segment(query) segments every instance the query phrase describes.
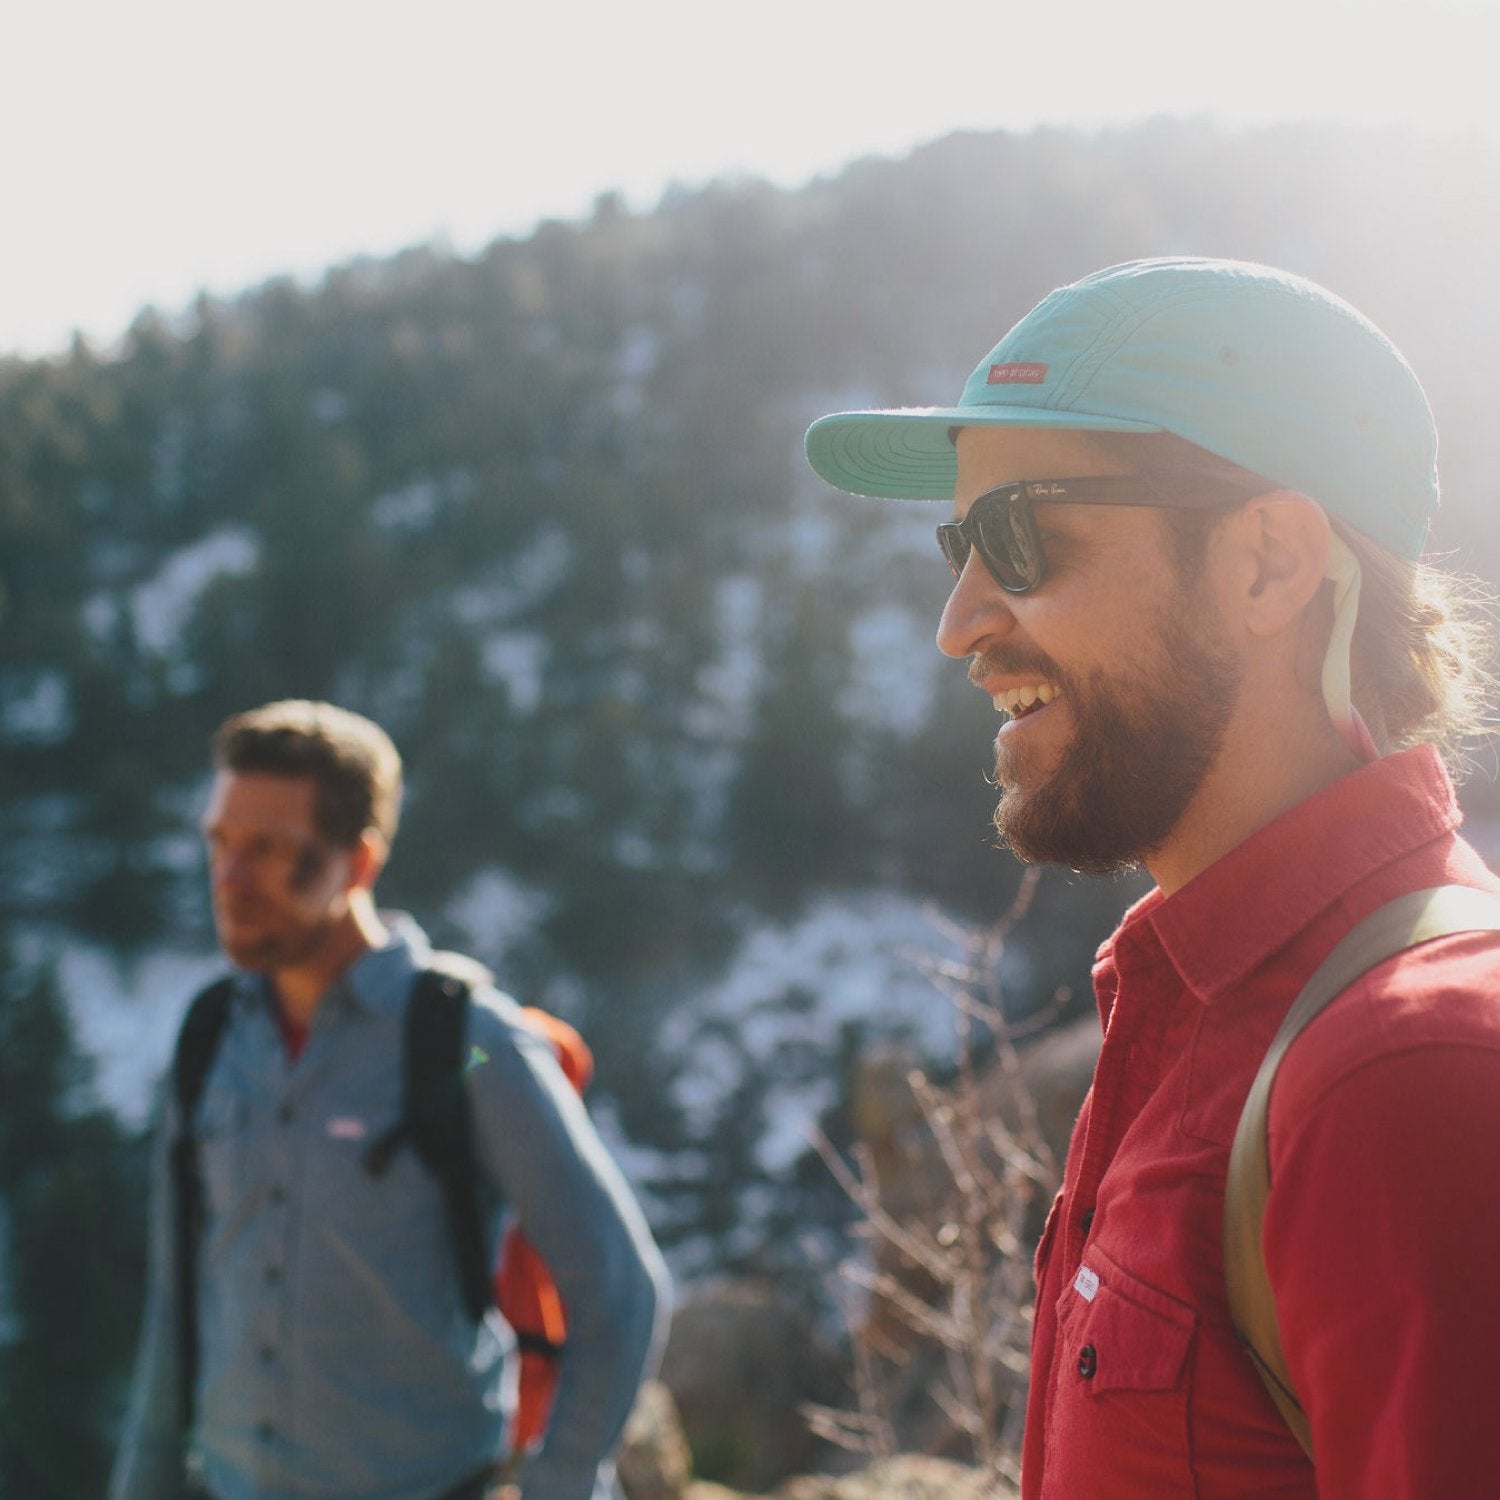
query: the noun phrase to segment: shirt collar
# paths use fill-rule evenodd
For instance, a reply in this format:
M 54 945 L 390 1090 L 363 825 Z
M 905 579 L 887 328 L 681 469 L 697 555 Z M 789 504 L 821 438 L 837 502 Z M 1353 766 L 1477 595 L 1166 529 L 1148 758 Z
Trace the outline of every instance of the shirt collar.
M 387 939 L 384 944 L 361 955 L 335 982 L 330 991 L 341 990 L 355 1007 L 372 1011 L 394 1011 L 404 1007 L 409 991 L 413 974 L 429 964 L 432 950 L 424 931 L 409 915 L 399 912 L 381 912 L 381 919 L 387 930 Z
M 433 950 L 425 933 L 412 917 L 402 912 L 382 911 L 379 915 L 388 935 L 381 947 L 369 950 L 332 981 L 319 1002 L 320 1007 L 330 1000 L 374 1013 L 401 1010 L 409 993 L 413 975 L 430 964 Z M 235 970 L 234 977 L 236 983 L 235 998 L 238 1005 L 273 1007 L 269 975 L 257 971 Z
M 1435 746 L 1423 745 L 1385 757 L 1349 773 L 1263 827 L 1167 899 L 1156 889 L 1134 905 L 1099 953 L 1100 969 L 1113 968 L 1122 947 L 1153 937 L 1190 989 L 1208 1004 L 1226 992 L 1370 875 L 1437 838 L 1454 833 L 1461 819 L 1453 787 Z

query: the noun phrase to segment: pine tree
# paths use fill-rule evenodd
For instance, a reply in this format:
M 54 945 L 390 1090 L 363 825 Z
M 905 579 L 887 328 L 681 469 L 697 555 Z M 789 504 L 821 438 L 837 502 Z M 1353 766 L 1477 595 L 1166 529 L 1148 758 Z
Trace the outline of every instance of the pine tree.
M 3 1235 L 6 1315 L 0 1327 L 0 1492 L 9 1500 L 95 1500 L 104 1488 L 133 1342 L 142 1274 L 141 1151 L 111 1115 L 92 1103 L 89 1064 L 77 1047 L 66 1007 L 51 971 L 21 966 L 0 940 L 0 1097 L 7 1101 L 0 1123 L 0 1230 Z

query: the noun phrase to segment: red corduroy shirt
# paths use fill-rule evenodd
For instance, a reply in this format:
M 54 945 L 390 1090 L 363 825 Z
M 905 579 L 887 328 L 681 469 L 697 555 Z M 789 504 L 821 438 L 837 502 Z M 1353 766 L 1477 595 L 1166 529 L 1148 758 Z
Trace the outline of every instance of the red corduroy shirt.
M 1451 882 L 1500 889 L 1481 859 L 1456 833 L 1460 815 L 1439 757 L 1426 747 L 1390 756 L 1356 771 L 1266 826 L 1171 897 L 1149 893 L 1100 950 L 1094 979 L 1105 1034 L 1092 1088 L 1074 1132 L 1063 1185 L 1037 1253 L 1038 1295 L 1023 1473 L 1026 1500 L 1217 1500 L 1230 1496 L 1338 1500 L 1454 1500 L 1500 1493 L 1500 935 L 1472 934 L 1437 940 L 1381 965 L 1339 998 L 1297 1041 L 1279 1073 L 1270 1113 L 1272 1188 L 1263 1234 L 1291 1375 L 1312 1423 L 1317 1473 L 1284 1425 L 1229 1326 L 1221 1253 L 1223 1185 L 1231 1139 L 1249 1084 L 1281 1018 L 1317 965 L 1355 921 L 1408 890 Z

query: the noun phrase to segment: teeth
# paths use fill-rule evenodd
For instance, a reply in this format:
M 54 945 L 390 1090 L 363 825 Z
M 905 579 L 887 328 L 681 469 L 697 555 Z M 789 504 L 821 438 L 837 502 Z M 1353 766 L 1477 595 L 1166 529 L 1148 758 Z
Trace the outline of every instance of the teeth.
M 1038 705 L 1050 704 L 1058 694 L 1054 685 L 1045 682 L 1006 689 L 994 695 L 992 700 L 997 710 L 1015 717 Z

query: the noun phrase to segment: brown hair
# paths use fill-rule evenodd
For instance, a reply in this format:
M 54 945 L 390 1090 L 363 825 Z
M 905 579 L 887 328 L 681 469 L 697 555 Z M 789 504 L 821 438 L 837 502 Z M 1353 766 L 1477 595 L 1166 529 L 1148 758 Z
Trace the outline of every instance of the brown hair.
M 1467 746 L 1495 729 L 1490 710 L 1497 686 L 1491 667 L 1495 643 L 1494 600 L 1482 582 L 1423 562 L 1405 562 L 1356 529 L 1334 520 L 1334 527 L 1361 564 L 1360 606 L 1351 651 L 1351 694 L 1377 741 L 1393 749 L 1423 742 L 1438 744 L 1455 772 L 1467 769 Z
M 1495 642 L 1494 597 L 1481 582 L 1422 561 L 1406 561 L 1339 519 L 1330 517 L 1332 526 L 1357 558 L 1361 569 L 1360 600 L 1351 651 L 1351 697 L 1378 744 L 1387 751 L 1422 743 L 1435 743 L 1456 775 L 1467 769 L 1470 744 L 1494 731 L 1490 710 L 1497 683 L 1490 667 Z M 1224 506 L 1202 511 L 1163 511 L 1176 565 L 1186 577 L 1201 563 L 1211 534 L 1228 509 L 1250 497 L 1280 487 L 1276 481 L 1243 469 L 1171 434 L 1090 435 L 1097 446 L 1133 474 L 1177 483 L 1191 479 L 1224 496 Z M 1331 583 L 1325 585 L 1309 627 L 1320 630 L 1319 659 L 1332 622 Z
M 213 738 L 213 763 L 217 769 L 239 773 L 310 778 L 314 785 L 313 817 L 318 831 L 336 847 L 353 848 L 367 829 L 375 829 L 389 846 L 397 830 L 402 792 L 402 758 L 386 733 L 370 719 L 328 703 L 285 699 L 234 716 L 221 726 Z

